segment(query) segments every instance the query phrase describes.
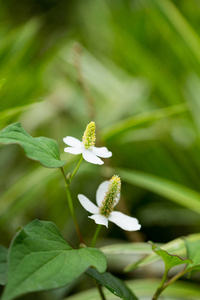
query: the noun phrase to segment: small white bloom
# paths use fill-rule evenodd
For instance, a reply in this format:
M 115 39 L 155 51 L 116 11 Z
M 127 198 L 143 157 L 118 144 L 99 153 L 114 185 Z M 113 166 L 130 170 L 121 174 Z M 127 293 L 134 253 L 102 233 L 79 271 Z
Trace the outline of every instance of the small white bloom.
M 105 181 L 101 183 L 97 190 L 96 195 L 96 201 L 98 206 L 91 202 L 88 198 L 81 194 L 78 195 L 78 198 L 81 204 L 86 210 L 92 214 L 89 218 L 93 219 L 96 224 L 104 225 L 108 228 L 108 220 L 114 223 L 123 229 L 127 231 L 135 231 L 140 229 L 141 227 L 137 219 L 126 215 L 120 212 L 114 211 L 113 210 L 115 206 L 118 202 L 120 198 L 120 192 L 121 182 L 119 176 L 113 176 L 110 181 Z
M 95 124 L 94 122 L 90 122 L 87 126 L 82 139 L 82 142 L 74 137 L 68 136 L 64 138 L 63 139 L 64 143 L 71 147 L 66 147 L 64 150 L 65 152 L 77 155 L 78 154 L 82 154 L 84 159 L 89 162 L 95 164 L 101 165 L 105 163 L 98 157 L 104 158 L 108 158 L 112 156 L 112 152 L 108 151 L 109 150 L 105 147 L 95 147 Z

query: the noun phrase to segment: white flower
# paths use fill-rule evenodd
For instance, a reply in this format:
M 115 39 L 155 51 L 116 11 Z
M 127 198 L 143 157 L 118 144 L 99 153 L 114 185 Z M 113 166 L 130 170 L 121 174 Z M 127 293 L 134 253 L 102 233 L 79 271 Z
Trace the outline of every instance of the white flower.
M 78 198 L 81 204 L 86 210 L 92 214 L 89 218 L 93 219 L 96 224 L 104 225 L 108 228 L 108 220 L 114 223 L 123 229 L 127 231 L 132 231 L 139 230 L 141 227 L 137 219 L 126 215 L 120 212 L 113 211 L 114 206 L 119 202 L 120 196 L 120 190 L 121 182 L 119 176 L 113 176 L 110 181 L 105 181 L 101 183 L 97 190 L 96 194 L 96 198 L 97 206 L 91 202 L 88 198 L 81 194 L 78 195 Z
M 77 155 L 78 154 L 82 154 L 83 158 L 87 161 L 91 163 L 101 165 L 105 163 L 98 157 L 107 158 L 108 158 L 112 156 L 112 152 L 108 151 L 109 150 L 105 147 L 95 147 L 95 124 L 94 122 L 90 122 L 87 126 L 82 139 L 82 142 L 74 137 L 68 136 L 63 139 L 64 143 L 71 147 L 66 147 L 64 150 L 65 152 Z

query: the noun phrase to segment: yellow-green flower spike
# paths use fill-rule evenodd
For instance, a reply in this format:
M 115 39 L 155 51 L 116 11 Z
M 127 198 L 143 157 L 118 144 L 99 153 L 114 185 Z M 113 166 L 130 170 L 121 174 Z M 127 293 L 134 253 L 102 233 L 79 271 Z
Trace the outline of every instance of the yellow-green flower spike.
M 116 199 L 121 189 L 121 181 L 119 176 L 115 175 L 110 179 L 110 181 L 109 186 L 101 206 L 100 208 L 100 212 L 102 216 L 108 217 L 109 215 L 113 210 L 116 203 Z
M 82 138 L 82 142 L 84 145 L 86 149 L 91 149 L 94 145 L 95 147 L 95 142 L 96 138 L 95 133 L 95 122 L 91 121 L 93 122 L 91 122 L 87 125 L 86 129 Z

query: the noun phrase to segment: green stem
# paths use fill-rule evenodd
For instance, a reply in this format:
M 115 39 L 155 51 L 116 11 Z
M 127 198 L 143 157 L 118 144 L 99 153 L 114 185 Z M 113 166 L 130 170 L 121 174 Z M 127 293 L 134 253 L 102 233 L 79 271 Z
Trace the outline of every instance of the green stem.
M 98 284 L 98 282 L 94 279 L 95 284 L 98 290 L 102 300 L 106 300 L 106 298 L 103 292 L 102 287 L 102 286 Z
M 64 172 L 63 168 L 60 168 L 65 180 L 66 196 L 67 194 L 68 203 L 71 215 L 73 219 L 76 231 L 79 238 L 80 242 L 84 244 L 84 241 L 82 235 L 80 231 L 80 229 L 75 213 L 73 205 L 72 196 L 71 198 L 70 184 L 69 184 Z
M 185 270 L 185 269 L 181 271 L 169 280 L 167 281 L 163 287 L 163 290 L 167 288 L 167 287 L 178 279 L 182 276 L 189 272 L 191 272 L 189 271 L 193 269 L 192 268 L 190 269 Z
M 164 281 L 162 278 L 162 284 L 160 286 L 157 290 L 153 298 L 152 299 L 152 300 L 156 300 L 161 293 L 171 284 L 181 277 L 182 276 L 184 275 L 192 270 L 192 268 L 190 268 L 186 270 L 185 271 L 185 267 L 183 270 L 178 273 L 169 280 L 166 282 L 165 283 L 166 279 Z M 163 277 L 164 279 L 164 276 Z
M 100 231 L 101 227 L 101 225 L 98 225 L 95 232 L 92 240 L 91 247 L 94 247 L 96 243 L 97 237 Z
M 164 288 L 163 288 L 167 279 L 168 270 L 166 268 L 160 285 L 157 289 L 156 292 L 153 297 L 152 300 L 157 300 L 159 295 L 161 294 Z
M 106 300 L 106 298 L 103 292 L 102 286 L 98 284 L 97 280 L 95 278 L 94 280 L 95 284 L 98 290 L 102 300 Z M 97 237 L 101 228 L 101 225 L 98 225 L 95 232 L 92 240 L 91 247 L 94 247 L 96 243 Z
M 79 167 L 83 160 L 83 156 L 81 154 L 81 157 L 77 165 L 72 174 L 70 178 L 70 182 L 71 182 L 77 171 Z

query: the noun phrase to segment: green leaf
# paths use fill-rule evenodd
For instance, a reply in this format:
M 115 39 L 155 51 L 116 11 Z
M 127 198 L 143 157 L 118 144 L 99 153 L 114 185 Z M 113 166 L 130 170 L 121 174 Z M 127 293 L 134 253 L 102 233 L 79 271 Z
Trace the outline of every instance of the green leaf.
M 34 138 L 29 135 L 22 127 L 20 123 L 15 123 L 8 126 L 0 132 L 0 143 L 7 144 L 19 144 L 24 150 L 27 156 L 32 159 L 40 162 L 43 166 L 51 168 L 57 168 L 62 167 L 65 163 L 65 161 L 61 161 L 58 146 L 56 141 L 52 139 L 44 137 L 40 137 Z
M 200 234 L 199 233 L 195 234 L 192 234 L 185 238 L 178 238 L 167 243 L 162 245 L 162 249 L 174 255 L 185 256 L 187 255 L 189 259 L 190 258 L 187 254 L 186 246 L 184 241 L 192 242 L 200 239 Z M 159 256 L 155 253 L 151 253 L 153 254 L 148 255 L 136 262 L 129 264 L 125 269 L 126 272 L 130 271 L 139 267 L 143 267 L 153 263 L 159 260 Z M 109 250 L 104 251 L 104 248 L 101 248 L 101 249 L 107 257 L 107 254 Z M 134 248 L 135 246 L 136 248 L 137 250 L 137 242 L 134 247 L 135 242 L 133 245 L 133 254 L 135 253 Z M 130 249 L 128 254 L 131 254 L 131 249 Z M 148 245 L 150 249 L 150 245 L 149 245 L 145 243 L 147 247 L 147 245 Z M 130 248 L 132 247 L 130 246 L 128 247 Z M 110 253 L 111 255 L 111 250 Z M 114 252 L 113 255 L 115 254 Z
M 200 44 L 200 40 L 198 35 L 194 30 L 187 20 L 176 7 L 173 3 L 173 1 L 167 1 L 169 0 L 161 1 L 157 1 L 153 0 L 152 2 L 156 8 L 157 7 L 161 12 L 160 16 L 161 15 L 163 14 L 167 19 L 170 23 L 174 29 L 179 35 L 190 50 L 191 51 L 191 55 L 195 57 L 196 58 L 198 63 L 200 62 L 200 55 L 199 50 Z
M 148 112 L 146 112 L 142 113 L 130 118 L 121 121 L 105 129 L 102 134 L 105 140 L 111 139 L 112 138 L 131 129 L 133 129 L 139 126 L 145 126 L 150 123 L 157 121 L 157 120 L 169 117 L 172 115 L 182 113 L 186 111 L 187 109 L 185 105 L 181 104 L 182 105 L 176 105 L 169 107 Z
M 136 300 L 138 299 L 126 285 L 124 282 L 113 275 L 111 273 L 107 272 L 101 274 L 96 270 L 91 268 L 85 273 L 98 281 L 98 283 L 107 288 L 110 292 L 119 297 L 126 300 Z
M 29 292 L 52 289 L 64 286 L 81 275 L 83 273 L 91 266 L 95 267 L 100 272 L 105 272 L 107 263 L 104 255 L 100 250 L 93 248 L 82 248 L 77 250 L 72 248 L 64 239 L 57 228 L 54 223 L 35 220 L 23 228 L 18 235 L 14 238 L 9 251 L 8 260 L 8 282 L 3 295 L 2 300 L 10 300 Z
M 188 256 L 192 261 L 192 263 L 188 264 L 187 268 L 185 269 L 189 272 L 195 273 L 199 271 L 200 271 L 200 240 L 193 241 L 189 241 L 186 239 L 184 240 L 186 245 Z
M 151 242 L 148 242 L 151 244 L 152 248 L 153 251 L 162 258 L 165 264 L 166 270 L 167 271 L 169 271 L 172 267 L 183 264 L 191 263 L 192 261 L 189 259 L 183 259 L 181 258 L 177 255 L 173 255 L 168 253 L 167 251 L 160 248 Z
M 0 245 L 0 283 L 1 285 L 5 285 L 7 281 L 7 258 L 8 250 L 4 247 Z
M 35 102 L 34 104 L 30 104 L 26 105 L 18 106 L 3 110 L 0 111 L 0 121 L 2 125 L 2 123 L 6 124 L 11 118 L 15 117 L 20 114 L 24 112 L 32 109 L 36 107 L 36 106 Z M 39 106 L 38 109 L 40 109 Z M 0 87 L 1 89 L 1 85 Z

